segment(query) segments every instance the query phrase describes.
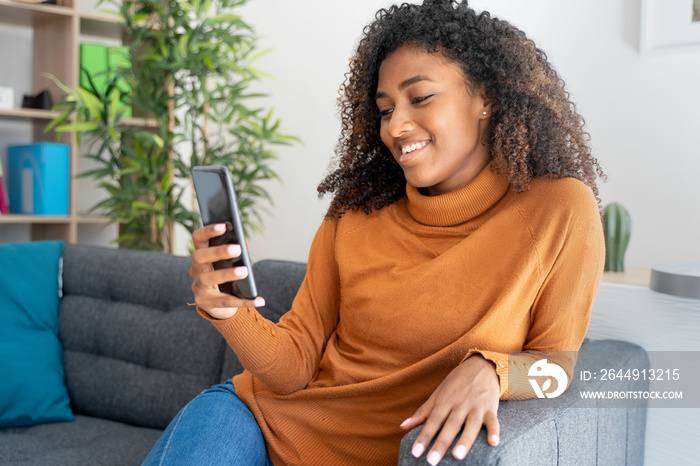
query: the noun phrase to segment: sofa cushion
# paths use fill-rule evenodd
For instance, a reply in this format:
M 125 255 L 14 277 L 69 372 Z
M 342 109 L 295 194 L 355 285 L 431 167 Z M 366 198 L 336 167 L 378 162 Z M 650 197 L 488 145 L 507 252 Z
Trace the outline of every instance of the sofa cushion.
M 27 428 L 13 428 L 0 430 L 0 464 L 6 465 L 39 466 L 51 465 L 58 466 L 91 465 L 109 466 L 138 465 L 143 461 L 162 433 L 159 429 L 130 426 L 122 423 L 81 415 L 77 415 L 74 422 L 43 425 Z
M 188 304 L 193 302 L 189 272 L 190 258 L 152 252 L 121 250 L 81 245 L 66 245 L 64 252 L 64 294 L 61 305 L 60 335 L 65 347 L 66 382 L 74 411 L 92 416 L 153 428 L 165 428 L 181 407 L 203 390 L 219 382 L 226 344 L 217 331 Z
M 64 381 L 63 350 L 58 338 L 59 326 L 59 262 L 64 243 L 60 241 L 19 243 L 0 246 L 0 427 L 33 425 L 46 422 L 73 421 L 68 395 Z
M 263 260 L 254 264 L 253 269 L 255 274 L 257 287 L 261 296 L 266 299 L 266 305 L 259 309 L 261 314 L 275 322 L 290 309 L 306 273 L 306 263 L 278 260 Z

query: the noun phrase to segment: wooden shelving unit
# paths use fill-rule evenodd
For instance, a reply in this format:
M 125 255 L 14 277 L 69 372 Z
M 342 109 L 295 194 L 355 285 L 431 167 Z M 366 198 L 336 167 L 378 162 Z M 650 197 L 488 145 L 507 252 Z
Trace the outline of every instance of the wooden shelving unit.
M 0 25 L 6 25 L 31 28 L 33 37 L 32 70 L 32 92 L 36 93 L 48 88 L 56 102 L 64 94 L 45 74 L 51 74 L 70 87 L 77 87 L 79 78 L 79 48 L 82 36 L 87 35 L 113 41 L 121 41 L 122 31 L 117 17 L 93 11 L 83 11 L 77 0 L 59 0 L 60 5 L 22 3 L 9 0 L 0 0 Z M 11 215 L 0 215 L 0 238 L 3 225 L 15 224 L 30 225 L 30 240 L 59 239 L 74 243 L 79 242 L 79 231 L 82 226 L 91 226 L 110 223 L 110 218 L 81 214 L 78 209 L 79 185 L 75 175 L 80 172 L 78 147 L 74 135 L 63 135 L 60 141 L 70 146 L 69 216 Z M 52 111 L 17 108 L 9 110 L 0 110 L 0 125 L 19 122 L 30 126 L 33 138 L 25 142 L 56 142 L 56 133 L 44 133 L 45 126 L 58 114 Z M 130 124 L 147 127 L 152 125 L 144 118 L 131 118 Z

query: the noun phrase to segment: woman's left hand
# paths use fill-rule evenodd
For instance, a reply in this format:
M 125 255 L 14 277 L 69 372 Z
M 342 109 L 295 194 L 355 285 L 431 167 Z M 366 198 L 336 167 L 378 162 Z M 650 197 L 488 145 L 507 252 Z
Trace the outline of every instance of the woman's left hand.
M 401 424 L 402 429 L 410 430 L 424 422 L 424 426 L 413 445 L 412 453 L 416 458 L 422 455 L 426 447 L 439 432 L 437 439 L 427 455 L 428 463 L 434 466 L 441 460 L 463 426 L 465 428 L 451 455 L 460 460 L 466 456 L 483 425 L 486 425 L 488 442 L 492 446 L 498 445 L 500 427 L 497 417 L 499 402 L 500 384 L 494 363 L 485 359 L 479 353 L 470 357 L 451 372 L 423 405 L 408 419 Z

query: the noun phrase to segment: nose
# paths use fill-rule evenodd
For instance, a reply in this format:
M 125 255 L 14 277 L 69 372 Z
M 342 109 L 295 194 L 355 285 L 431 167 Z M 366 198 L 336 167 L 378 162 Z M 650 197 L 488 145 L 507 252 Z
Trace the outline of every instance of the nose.
M 395 107 L 390 115 L 390 119 L 388 123 L 388 131 L 391 137 L 398 138 L 404 133 L 412 131 L 415 127 L 415 125 L 409 111 L 406 109 L 397 105 Z

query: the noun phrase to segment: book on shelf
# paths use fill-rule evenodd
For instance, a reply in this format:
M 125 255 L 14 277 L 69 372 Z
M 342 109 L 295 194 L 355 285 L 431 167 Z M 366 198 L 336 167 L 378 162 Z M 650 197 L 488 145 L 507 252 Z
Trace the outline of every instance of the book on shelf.
M 10 212 L 9 203 L 9 199 L 4 177 L 4 173 L 2 164 L 0 161 L 0 214 L 7 214 Z
M 10 203 L 10 212 L 16 214 L 65 216 L 69 215 L 69 148 L 68 144 L 41 142 L 29 144 L 8 144 L 8 173 L 7 178 Z

